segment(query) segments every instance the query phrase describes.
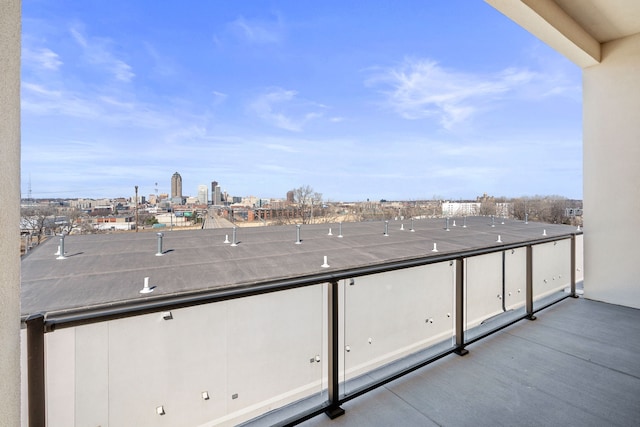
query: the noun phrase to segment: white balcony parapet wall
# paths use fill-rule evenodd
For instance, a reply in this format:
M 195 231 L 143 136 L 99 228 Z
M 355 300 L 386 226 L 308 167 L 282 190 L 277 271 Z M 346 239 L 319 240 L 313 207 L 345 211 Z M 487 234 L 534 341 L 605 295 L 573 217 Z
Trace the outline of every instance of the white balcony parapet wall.
M 547 44 L 583 68 L 583 167 L 585 242 L 586 269 L 584 297 L 640 309 L 640 288 L 636 276 L 636 258 L 638 234 L 635 225 L 640 206 L 637 188 L 640 177 L 637 161 L 640 157 L 640 127 L 638 121 L 640 109 L 640 32 L 637 2 L 572 2 L 571 12 L 581 17 L 575 19 L 552 0 L 484 0 Z M 599 33 L 599 39 L 591 36 Z
M 638 193 L 640 150 L 640 127 L 638 121 L 640 111 L 640 34 L 603 44 L 602 64 L 583 70 L 584 102 L 584 218 L 587 231 L 584 236 L 585 248 L 585 297 L 616 304 L 640 308 L 640 283 L 637 278 L 637 247 L 640 236 L 637 217 L 640 210 L 640 197 Z

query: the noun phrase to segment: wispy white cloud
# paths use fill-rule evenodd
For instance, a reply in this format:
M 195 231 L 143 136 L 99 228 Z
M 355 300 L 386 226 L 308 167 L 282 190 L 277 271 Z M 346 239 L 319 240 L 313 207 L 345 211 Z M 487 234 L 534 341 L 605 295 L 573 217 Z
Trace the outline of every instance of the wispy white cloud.
M 88 47 L 88 43 L 84 35 L 77 29 L 73 27 L 69 29 L 69 31 L 72 36 L 77 43 L 81 46 L 85 48 Z
M 272 164 L 260 164 L 259 166 L 258 164 L 258 169 L 268 172 L 274 172 L 278 173 L 291 174 L 298 173 L 301 171 L 290 168 Z
M 271 143 L 269 144 L 265 144 L 265 147 L 271 150 L 284 152 L 289 153 L 294 153 L 299 152 L 299 150 L 289 145 L 277 144 Z
M 223 103 L 227 100 L 228 96 L 226 93 L 223 93 L 218 91 L 214 91 L 212 92 L 213 98 L 213 105 L 215 106 L 219 105 Z
M 52 98 L 58 98 L 62 95 L 62 91 L 48 89 L 43 86 L 39 84 L 23 81 L 21 84 L 22 88 L 26 90 L 45 97 Z
M 63 64 L 63 62 L 58 54 L 47 48 L 41 48 L 31 49 L 28 47 L 23 48 L 22 57 L 24 62 L 32 64 L 39 68 L 52 71 L 58 70 Z
M 238 37 L 247 42 L 253 44 L 272 44 L 281 42 L 284 37 L 284 25 L 279 15 L 275 21 L 265 21 L 249 20 L 241 16 L 228 24 L 230 31 Z
M 39 116 L 56 118 L 60 120 L 74 120 L 78 119 L 89 120 L 96 125 L 107 125 L 117 128 L 132 127 L 136 129 L 164 130 L 179 126 L 180 121 L 193 119 L 188 112 L 182 112 L 178 114 L 165 106 L 136 101 L 131 95 L 110 91 L 90 91 L 60 87 L 49 88 L 42 83 L 34 83 L 30 81 L 22 81 L 22 92 L 21 107 L 25 115 L 25 121 Z
M 132 70 L 132 67 L 123 61 L 119 60 L 115 60 L 111 65 L 111 70 L 115 76 L 117 80 L 123 81 L 124 82 L 128 82 L 132 80 L 135 75 Z
M 538 74 L 525 69 L 510 68 L 495 74 L 483 75 L 446 69 L 433 60 L 425 59 L 419 60 L 407 59 L 397 67 L 378 70 L 372 77 L 367 80 L 366 84 L 373 87 L 381 87 L 390 107 L 405 119 L 417 119 L 432 118 L 436 120 L 446 129 L 451 129 L 456 125 L 468 120 L 485 109 L 493 102 L 502 98 L 522 85 L 526 85 L 539 78 Z
M 185 127 L 176 129 L 172 132 L 166 135 L 165 139 L 169 142 L 174 143 L 185 144 L 185 142 L 189 142 L 201 140 L 206 139 L 207 135 L 207 131 L 205 127 L 194 124 L 192 124 Z
M 313 120 L 322 117 L 322 112 L 318 111 L 303 111 L 305 110 L 321 108 L 317 104 L 297 98 L 297 92 L 292 90 L 287 90 L 280 88 L 271 88 L 270 90 L 258 96 L 250 105 L 250 110 L 254 112 L 257 116 L 274 126 L 283 129 L 296 132 L 302 131 L 304 125 Z
M 121 59 L 117 58 L 112 51 L 112 42 L 109 38 L 87 37 L 79 27 L 72 27 L 69 30 L 73 38 L 79 46 L 83 48 L 85 56 L 90 64 L 95 65 L 107 70 L 117 80 L 125 83 L 132 81 L 135 75 L 131 66 Z
M 96 117 L 100 114 L 100 109 L 96 108 L 97 105 L 95 100 L 89 100 L 82 96 L 77 96 L 58 88 L 50 88 L 46 87 L 42 84 L 23 81 L 21 85 L 22 89 L 21 107 L 23 112 L 31 114 L 65 116 L 86 119 Z
M 152 43 L 148 42 L 143 42 L 143 45 L 147 53 L 152 60 L 154 64 L 151 70 L 156 74 L 163 77 L 168 77 L 175 76 L 178 72 L 178 68 L 171 58 L 166 55 L 161 54 L 158 50 Z

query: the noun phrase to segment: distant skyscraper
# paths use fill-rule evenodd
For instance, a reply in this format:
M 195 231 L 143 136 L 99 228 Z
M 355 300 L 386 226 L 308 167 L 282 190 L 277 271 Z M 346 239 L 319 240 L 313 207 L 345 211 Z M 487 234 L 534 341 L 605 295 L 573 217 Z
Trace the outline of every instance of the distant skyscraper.
M 222 196 L 220 186 L 219 186 L 217 181 L 212 181 L 211 185 L 212 203 L 214 205 L 221 205 L 222 203 Z
M 182 198 L 182 180 L 181 175 L 177 172 L 175 172 L 172 177 L 171 180 L 171 198 Z
M 222 205 L 222 196 L 220 186 L 216 186 L 214 190 L 213 197 L 213 204 L 216 205 Z
M 204 205 L 208 204 L 208 190 L 207 185 L 199 185 L 198 188 L 198 199 L 200 204 L 204 204 Z

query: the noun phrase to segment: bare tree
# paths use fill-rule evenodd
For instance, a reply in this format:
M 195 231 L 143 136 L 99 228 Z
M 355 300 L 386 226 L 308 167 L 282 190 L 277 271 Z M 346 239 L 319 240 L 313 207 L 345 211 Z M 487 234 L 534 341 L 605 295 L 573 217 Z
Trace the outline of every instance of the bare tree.
M 73 229 L 78 227 L 81 223 L 82 219 L 86 216 L 80 209 L 74 208 L 64 210 L 64 216 L 55 216 L 55 233 L 64 233 L 69 234 Z
M 293 190 L 294 200 L 300 212 L 303 225 L 313 221 L 314 205 L 316 206 L 322 203 L 322 194 L 314 191 L 312 187 L 308 185 L 304 185 Z
M 565 216 L 565 209 L 569 204 L 567 198 L 560 196 L 534 196 L 532 197 L 523 197 L 512 200 L 513 215 L 515 219 L 522 220 L 526 218 L 531 221 L 535 221 L 551 223 L 562 223 L 567 224 L 571 222 L 569 218 Z
M 55 229 L 55 216 L 56 212 L 54 208 L 48 207 L 36 206 L 32 207 L 21 208 L 21 218 L 22 226 L 28 230 L 32 236 L 36 236 L 38 245 L 40 244 L 43 237 L 49 232 L 53 232 Z
M 511 207 L 512 211 L 511 213 L 514 219 L 521 220 L 525 220 L 526 206 L 527 200 L 524 198 L 512 198 L 511 201 Z
M 570 222 L 568 217 L 565 217 L 565 211 L 568 206 L 568 202 L 565 197 L 557 196 L 551 196 L 546 200 L 547 208 L 545 210 L 546 216 L 544 219 L 545 222 L 562 224 Z

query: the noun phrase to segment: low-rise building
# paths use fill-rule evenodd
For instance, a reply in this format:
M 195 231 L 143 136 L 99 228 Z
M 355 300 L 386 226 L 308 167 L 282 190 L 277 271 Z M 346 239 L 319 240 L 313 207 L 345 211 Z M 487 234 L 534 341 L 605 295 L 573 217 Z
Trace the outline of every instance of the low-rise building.
M 117 216 L 114 215 L 110 216 L 94 217 L 92 221 L 93 226 L 96 230 L 107 231 L 120 231 L 133 230 L 136 228 L 135 223 L 135 217 L 128 215 L 123 215 Z

